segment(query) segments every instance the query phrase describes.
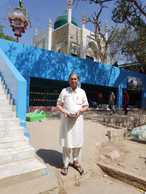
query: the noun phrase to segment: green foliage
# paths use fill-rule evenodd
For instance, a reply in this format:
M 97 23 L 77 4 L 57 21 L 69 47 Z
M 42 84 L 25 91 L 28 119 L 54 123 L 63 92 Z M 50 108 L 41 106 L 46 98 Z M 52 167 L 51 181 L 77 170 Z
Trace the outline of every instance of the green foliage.
M 115 23 L 126 23 L 130 26 L 134 27 L 136 29 L 140 26 L 146 25 L 145 20 L 145 12 L 142 4 L 138 4 L 138 3 L 137 0 L 129 0 L 131 1 L 125 0 L 117 0 L 116 3 L 116 5 L 112 12 L 112 18 Z M 135 6 L 138 5 L 139 5 L 139 7 Z M 137 4 L 135 4 L 136 2 Z
M 77 1 L 85 1 L 96 4 L 97 6 L 108 7 L 108 3 L 111 2 L 115 3 L 114 4 L 114 7 L 112 11 L 112 18 L 115 23 L 128 23 L 128 25 L 132 26 L 135 28 L 140 25 L 142 25 L 146 24 L 146 5 L 139 0 L 74 0 Z
M 133 34 L 135 33 L 133 40 L 128 40 L 123 48 L 123 53 L 127 56 L 129 55 L 130 56 L 134 59 L 135 57 L 135 61 L 140 62 L 138 63 L 145 65 L 146 67 L 146 28 L 144 27 L 139 27 L 139 30 L 138 30 L 134 32 L 133 30 Z
M 133 30 L 132 31 L 133 37 L 131 41 L 131 39 L 127 39 L 125 42 L 125 44 L 122 49 L 123 53 L 127 56 L 129 56 L 134 59 L 133 60 L 138 62 L 144 65 L 146 65 L 146 18 L 145 14 L 146 14 L 144 6 L 139 2 L 141 1 L 133 0 L 118 0 L 116 3 L 116 7 L 114 8 L 112 18 L 115 23 L 123 23 L 130 27 L 128 28 Z

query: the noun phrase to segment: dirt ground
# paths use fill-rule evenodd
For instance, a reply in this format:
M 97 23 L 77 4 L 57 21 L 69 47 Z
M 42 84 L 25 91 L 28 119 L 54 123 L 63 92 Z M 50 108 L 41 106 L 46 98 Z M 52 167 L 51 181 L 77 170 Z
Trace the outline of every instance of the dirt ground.
M 108 176 L 104 173 L 101 170 L 96 164 L 99 157 L 99 153 L 101 150 L 103 143 L 108 142 L 107 136 L 105 135 L 108 128 L 98 123 L 94 114 L 94 120 L 91 115 L 91 117 L 85 120 L 85 138 L 84 145 L 82 153 L 82 164 L 85 170 L 85 174 L 81 177 L 78 172 L 70 167 L 68 175 L 64 177 L 64 176 L 60 175 L 60 170 L 62 162 L 61 148 L 59 144 L 59 130 L 60 122 L 59 118 L 55 117 L 50 118 L 41 122 L 35 122 L 27 123 L 27 126 L 30 132 L 31 136 L 31 144 L 36 148 L 37 154 L 46 164 L 49 170 L 53 171 L 57 180 L 58 184 L 58 190 L 57 194 L 84 194 L 82 193 L 103 194 L 138 194 L 142 192 L 138 189 L 134 187 L 114 179 Z M 48 192 L 44 194 L 49 194 Z
M 100 149 L 100 153 L 101 161 L 105 163 L 105 164 L 109 164 L 113 166 L 114 167 L 118 167 L 119 170 L 123 170 L 131 173 L 135 175 L 135 176 L 144 177 L 145 179 L 146 175 L 146 144 L 139 142 L 128 140 L 126 140 L 122 142 L 113 142 L 103 145 L 101 151 Z M 112 155 L 115 153 L 115 156 Z M 116 154 L 119 153 L 119 155 Z M 115 157 L 114 159 L 112 158 Z

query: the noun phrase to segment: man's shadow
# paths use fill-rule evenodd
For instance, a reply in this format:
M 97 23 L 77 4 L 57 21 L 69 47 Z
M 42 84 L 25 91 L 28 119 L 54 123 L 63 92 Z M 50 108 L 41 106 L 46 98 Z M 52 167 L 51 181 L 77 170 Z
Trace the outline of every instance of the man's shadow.
M 55 150 L 40 149 L 35 153 L 41 158 L 42 158 L 44 162 L 50 164 L 50 165 L 55 167 L 58 168 L 62 168 L 63 164 L 62 159 L 62 154 L 59 152 Z

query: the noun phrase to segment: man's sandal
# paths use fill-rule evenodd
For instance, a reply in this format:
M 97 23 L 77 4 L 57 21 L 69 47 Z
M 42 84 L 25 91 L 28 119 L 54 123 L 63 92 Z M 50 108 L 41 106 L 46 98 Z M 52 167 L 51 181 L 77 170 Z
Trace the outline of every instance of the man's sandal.
M 81 166 L 78 161 L 74 161 L 73 164 L 73 168 L 74 168 L 79 172 L 81 176 L 84 174 L 84 170 Z
M 68 167 L 63 167 L 61 170 L 61 174 L 65 176 L 68 174 Z

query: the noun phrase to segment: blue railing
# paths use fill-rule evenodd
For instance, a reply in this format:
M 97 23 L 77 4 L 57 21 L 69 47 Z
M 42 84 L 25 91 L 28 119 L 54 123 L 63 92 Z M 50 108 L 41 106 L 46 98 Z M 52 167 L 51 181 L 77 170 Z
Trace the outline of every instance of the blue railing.
M 28 131 L 26 127 L 26 119 L 25 121 L 26 115 L 26 85 L 27 85 L 26 81 L 19 72 L 14 65 L 10 62 L 8 58 L 2 50 L 1 48 L 0 51 L 0 75 L 4 83 L 6 89 L 13 103 L 16 107 L 16 117 L 18 117 L 20 121 L 20 126 L 24 127 L 24 135 L 27 137 L 29 137 L 29 135 Z

